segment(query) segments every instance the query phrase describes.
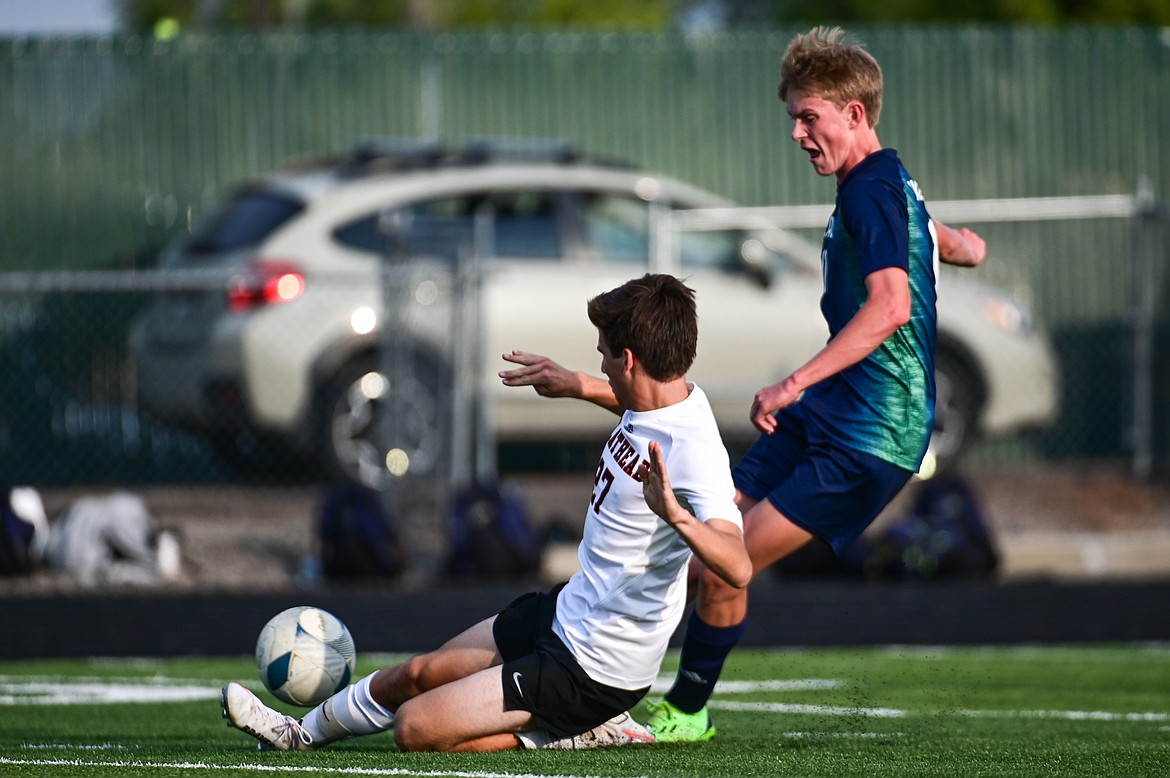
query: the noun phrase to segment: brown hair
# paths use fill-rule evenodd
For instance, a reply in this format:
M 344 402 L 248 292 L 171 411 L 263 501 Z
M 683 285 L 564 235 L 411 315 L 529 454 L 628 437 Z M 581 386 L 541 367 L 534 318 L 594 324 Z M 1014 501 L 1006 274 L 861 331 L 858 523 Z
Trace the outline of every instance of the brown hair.
M 868 123 L 872 128 L 878 124 L 882 100 L 882 71 L 875 58 L 859 43 L 843 43 L 844 31 L 838 27 L 815 27 L 807 33 L 798 35 L 789 43 L 781 62 L 781 78 L 778 89 L 780 100 L 787 101 L 789 91 L 795 90 L 827 100 L 842 108 L 855 99 L 865 107 Z
M 589 318 L 603 336 L 612 353 L 617 354 L 627 348 L 633 352 L 649 376 L 659 381 L 666 381 L 683 376 L 693 363 L 697 347 L 697 314 L 693 290 L 673 276 L 664 274 L 647 274 L 588 300 L 587 310 Z

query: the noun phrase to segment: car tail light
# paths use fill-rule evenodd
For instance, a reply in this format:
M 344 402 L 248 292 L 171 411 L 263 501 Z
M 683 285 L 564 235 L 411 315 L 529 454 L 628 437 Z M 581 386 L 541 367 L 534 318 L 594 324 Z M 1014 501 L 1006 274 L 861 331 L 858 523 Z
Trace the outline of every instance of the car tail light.
M 305 289 L 304 277 L 297 266 L 286 262 L 260 261 L 249 265 L 243 272 L 232 277 L 228 283 L 227 292 L 228 303 L 231 310 L 236 313 L 244 313 L 254 308 L 272 304 L 289 302 L 301 296 Z

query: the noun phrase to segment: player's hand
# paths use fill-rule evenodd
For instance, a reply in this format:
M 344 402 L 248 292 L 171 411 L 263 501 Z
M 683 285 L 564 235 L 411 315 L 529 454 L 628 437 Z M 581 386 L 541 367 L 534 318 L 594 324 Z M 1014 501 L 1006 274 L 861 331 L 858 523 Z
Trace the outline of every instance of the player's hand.
M 774 413 L 798 401 L 803 391 L 797 389 L 790 377 L 781 382 L 765 387 L 759 390 L 754 397 L 749 416 L 752 423 L 760 432 L 771 435 L 775 430 L 777 425 Z
M 969 255 L 969 264 L 972 266 L 977 266 L 982 263 L 986 253 L 986 242 L 981 236 L 972 230 L 966 227 L 961 227 L 956 230 L 968 247 Z
M 978 267 L 984 260 L 986 253 L 986 242 L 979 234 L 966 227 L 953 228 L 934 220 L 938 244 L 939 258 L 942 262 L 963 267 Z
M 660 444 L 652 440 L 649 444 L 649 461 L 643 461 L 639 468 L 639 477 L 642 482 L 643 496 L 648 506 L 659 516 L 669 522 L 672 511 L 679 507 L 670 485 L 669 479 Z
M 539 395 L 547 397 L 580 397 L 581 391 L 579 378 L 576 372 L 568 370 L 548 357 L 518 350 L 514 350 L 501 356 L 504 360 L 520 366 L 497 373 L 504 385 L 516 387 L 531 386 Z

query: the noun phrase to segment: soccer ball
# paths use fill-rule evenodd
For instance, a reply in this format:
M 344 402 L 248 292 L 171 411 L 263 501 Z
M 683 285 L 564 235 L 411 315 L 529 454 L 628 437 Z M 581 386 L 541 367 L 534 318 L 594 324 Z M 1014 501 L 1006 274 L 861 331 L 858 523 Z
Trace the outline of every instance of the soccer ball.
M 283 611 L 272 618 L 261 630 L 256 646 L 255 657 L 260 679 L 268 690 L 285 702 L 304 707 L 313 707 L 348 685 L 355 666 L 355 651 L 353 639 L 346 625 L 329 612 L 312 606 L 296 606 Z

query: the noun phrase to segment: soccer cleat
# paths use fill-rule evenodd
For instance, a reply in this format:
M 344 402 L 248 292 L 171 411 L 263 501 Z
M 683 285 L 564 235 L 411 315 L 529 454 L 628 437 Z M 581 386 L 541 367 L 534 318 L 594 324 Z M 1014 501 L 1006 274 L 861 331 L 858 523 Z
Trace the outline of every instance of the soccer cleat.
M 259 740 L 261 749 L 288 751 L 304 751 L 312 749 L 312 739 L 296 719 L 265 706 L 249 689 L 232 681 L 223 687 L 221 698 L 222 712 L 229 725 L 246 733 Z
M 716 736 L 716 729 L 705 706 L 695 713 L 685 713 L 665 699 L 662 703 L 646 703 L 649 716 L 647 724 L 658 742 L 698 742 L 710 740 Z
M 600 725 L 582 734 L 569 738 L 553 741 L 543 746 L 545 748 L 554 749 L 577 750 L 654 743 L 656 738 L 649 729 L 635 721 L 628 712 L 623 712 Z

